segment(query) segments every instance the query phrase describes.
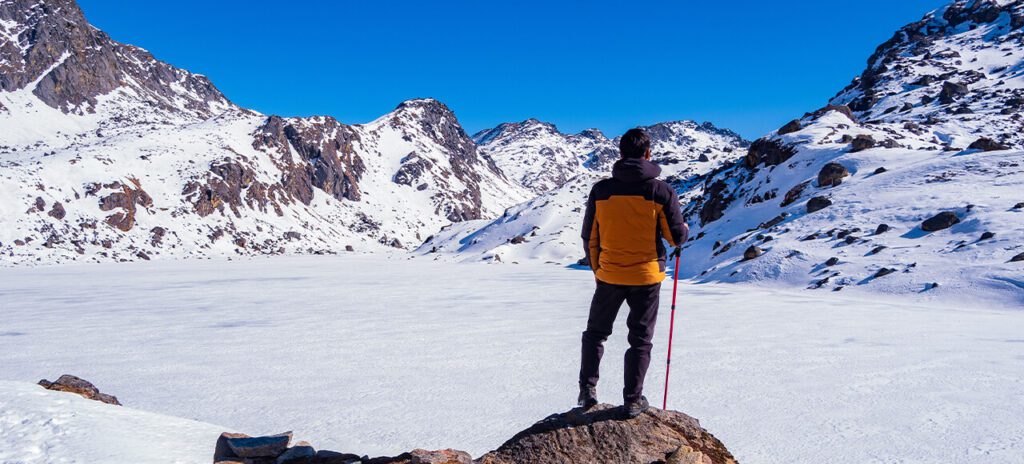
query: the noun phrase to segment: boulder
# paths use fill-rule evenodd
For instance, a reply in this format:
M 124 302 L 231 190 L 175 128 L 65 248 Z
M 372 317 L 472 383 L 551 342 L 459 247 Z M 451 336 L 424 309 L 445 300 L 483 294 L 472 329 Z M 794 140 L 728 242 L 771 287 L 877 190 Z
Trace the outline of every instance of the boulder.
M 52 206 L 50 212 L 49 210 L 48 215 L 56 219 L 61 220 L 65 217 L 66 213 L 65 209 L 61 202 L 55 202 Z
M 805 181 L 791 188 L 785 195 L 783 200 L 781 204 L 784 207 L 795 202 L 800 197 L 802 193 L 810 183 L 810 181 Z
M 526 242 L 526 238 L 522 235 L 518 235 L 514 237 L 510 240 L 511 245 L 512 244 L 520 244 Z
M 376 458 L 365 460 L 365 464 L 473 464 L 474 462 L 471 456 L 467 452 L 451 449 L 431 451 L 421 449 L 417 449 L 394 457 Z
M 1010 262 L 1017 262 L 1024 261 L 1024 252 L 1023 252 L 1016 255 L 1010 259 Z
M 578 408 L 550 416 L 517 434 L 496 450 L 486 454 L 477 460 L 478 464 L 608 463 L 625 464 L 675 463 L 734 464 L 736 460 L 719 440 L 702 428 L 697 420 L 682 413 L 652 408 L 635 419 L 624 420 L 620 408 L 605 404 L 601 404 L 585 412 Z
M 883 245 L 879 245 L 875 247 L 867 254 L 872 255 L 874 255 L 879 253 L 887 248 L 887 246 Z
M 877 144 L 872 135 L 862 134 L 854 137 L 851 142 L 851 152 L 857 152 L 865 150 L 873 147 Z
M 994 233 L 990 231 L 986 231 L 980 236 L 979 241 L 982 241 L 991 239 L 995 237 L 995 233 Z
M 878 167 L 874 172 L 875 175 L 881 174 L 887 172 L 887 168 L 883 167 Z
M 874 275 L 875 278 L 877 278 L 885 276 L 893 273 L 896 272 L 896 269 L 882 267 L 884 268 L 879 269 Z
M 284 433 L 270 436 L 250 437 L 230 437 L 226 438 L 226 443 L 234 455 L 243 458 L 277 457 L 284 453 L 288 446 L 292 438 L 292 432 L 286 432 Z
M 316 450 L 308 442 L 300 441 L 277 457 L 275 464 L 304 463 L 309 461 L 316 456 Z
M 922 222 L 921 229 L 929 232 L 941 230 L 948 228 L 960 222 L 959 218 L 954 212 L 945 211 L 947 212 L 942 212 Z
M 879 235 L 888 231 L 891 230 L 891 226 L 887 225 L 889 224 L 879 224 L 876 229 L 874 234 Z
M 823 166 L 819 172 L 817 177 L 818 185 L 822 187 L 836 186 L 841 184 L 843 178 L 850 175 L 848 170 L 843 165 L 834 162 L 830 162 Z
M 115 396 L 101 393 L 97 387 L 91 383 L 74 375 L 63 374 L 54 383 L 44 379 L 38 382 L 39 385 L 49 390 L 68 392 L 77 394 L 85 398 L 113 405 L 122 405 Z
M 349 252 L 353 252 L 354 251 L 354 247 L 350 245 L 346 245 L 345 250 L 345 251 Z
M 747 167 L 752 169 L 762 163 L 768 166 L 781 164 L 793 156 L 797 152 L 794 148 L 784 144 L 778 140 L 761 138 L 753 142 L 748 149 L 748 152 L 745 158 L 745 163 Z
M 810 199 L 807 203 L 807 212 L 812 213 L 820 210 L 832 205 L 832 201 L 825 197 L 821 196 L 817 196 Z
M 1020 203 L 1016 203 L 1013 207 L 1013 209 L 1024 209 L 1024 202 L 1018 202 Z
M 756 246 L 752 245 L 746 249 L 743 254 L 743 261 L 754 259 L 764 254 L 764 250 Z
M 838 257 L 830 257 L 825 263 L 826 266 L 832 266 L 837 265 L 839 261 Z
M 990 151 L 1009 150 L 1010 147 L 987 137 L 982 137 L 972 143 L 968 147 L 968 149 L 974 149 L 984 151 Z
M 966 85 L 949 81 L 945 81 L 938 96 L 939 100 L 942 104 L 951 104 L 968 93 L 968 88 Z

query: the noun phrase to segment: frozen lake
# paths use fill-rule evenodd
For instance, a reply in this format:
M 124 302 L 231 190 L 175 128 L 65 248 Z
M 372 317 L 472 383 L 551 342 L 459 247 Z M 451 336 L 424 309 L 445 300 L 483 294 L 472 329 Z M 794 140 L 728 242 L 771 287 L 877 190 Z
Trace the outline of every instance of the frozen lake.
M 0 269 L 0 380 L 34 381 L 70 373 L 89 379 L 130 407 L 207 422 L 250 433 L 292 431 L 321 448 L 374 455 L 395 454 L 414 448 L 460 448 L 479 456 L 547 414 L 570 408 L 575 403 L 580 338 L 593 285 L 591 274 L 551 265 L 444 264 L 399 257 L 340 256 L 336 257 L 283 257 L 237 261 L 186 261 Z M 976 307 L 923 307 L 915 302 L 826 292 L 769 289 L 734 285 L 682 285 L 669 406 L 695 416 L 744 463 L 1016 462 L 1024 452 L 1024 312 Z M 603 401 L 620 403 L 622 353 L 626 347 L 623 314 L 606 352 L 599 395 Z M 667 282 L 646 395 L 660 406 L 671 284 Z

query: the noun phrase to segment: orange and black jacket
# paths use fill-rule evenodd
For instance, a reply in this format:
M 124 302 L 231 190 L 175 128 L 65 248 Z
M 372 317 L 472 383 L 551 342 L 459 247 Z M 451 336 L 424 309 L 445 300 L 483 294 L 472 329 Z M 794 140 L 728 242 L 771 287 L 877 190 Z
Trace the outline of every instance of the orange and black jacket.
M 649 285 L 661 282 L 665 277 L 666 249 L 661 239 L 665 239 L 671 247 L 679 246 L 687 240 L 688 228 L 683 219 L 675 191 L 665 182 L 656 178 L 662 170 L 655 164 L 643 159 L 621 159 L 613 165 L 612 178 L 601 180 L 593 186 L 588 199 L 582 235 L 588 261 L 598 280 L 606 283 L 622 285 Z

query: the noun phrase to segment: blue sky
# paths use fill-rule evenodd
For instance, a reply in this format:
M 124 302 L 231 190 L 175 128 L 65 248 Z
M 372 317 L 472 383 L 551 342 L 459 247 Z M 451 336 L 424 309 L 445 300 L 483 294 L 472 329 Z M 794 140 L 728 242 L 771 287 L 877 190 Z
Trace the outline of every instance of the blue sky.
M 363 1 L 175 0 L 171 1 L 79 0 L 88 19 L 115 39 L 149 49 L 159 59 L 207 76 L 234 102 L 265 113 L 292 116 L 328 114 L 348 123 L 369 122 L 408 98 L 435 97 L 452 108 L 469 133 L 502 123 L 534 117 L 551 122 L 567 133 L 595 126 L 613 136 L 633 126 L 678 119 L 709 121 L 753 139 L 810 110 L 818 108 L 862 70 L 870 53 L 899 27 L 944 4 L 945 0 L 825 0 L 627 2 Z

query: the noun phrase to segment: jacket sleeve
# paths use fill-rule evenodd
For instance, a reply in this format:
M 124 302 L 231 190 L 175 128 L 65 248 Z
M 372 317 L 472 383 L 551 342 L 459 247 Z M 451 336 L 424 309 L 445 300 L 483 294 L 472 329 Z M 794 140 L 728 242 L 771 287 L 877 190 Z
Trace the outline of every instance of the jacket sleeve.
M 596 203 L 594 190 L 592 189 L 588 197 L 584 218 L 581 237 L 582 236 L 585 255 L 588 262 L 592 270 L 596 272 L 599 266 L 599 256 L 600 252 L 598 223 L 596 217 Z
M 689 229 L 688 225 L 684 221 L 677 195 L 674 190 L 667 184 L 662 184 L 662 195 L 660 195 L 659 202 L 661 208 L 658 214 L 662 233 L 665 239 L 673 247 L 681 246 L 688 239 Z

